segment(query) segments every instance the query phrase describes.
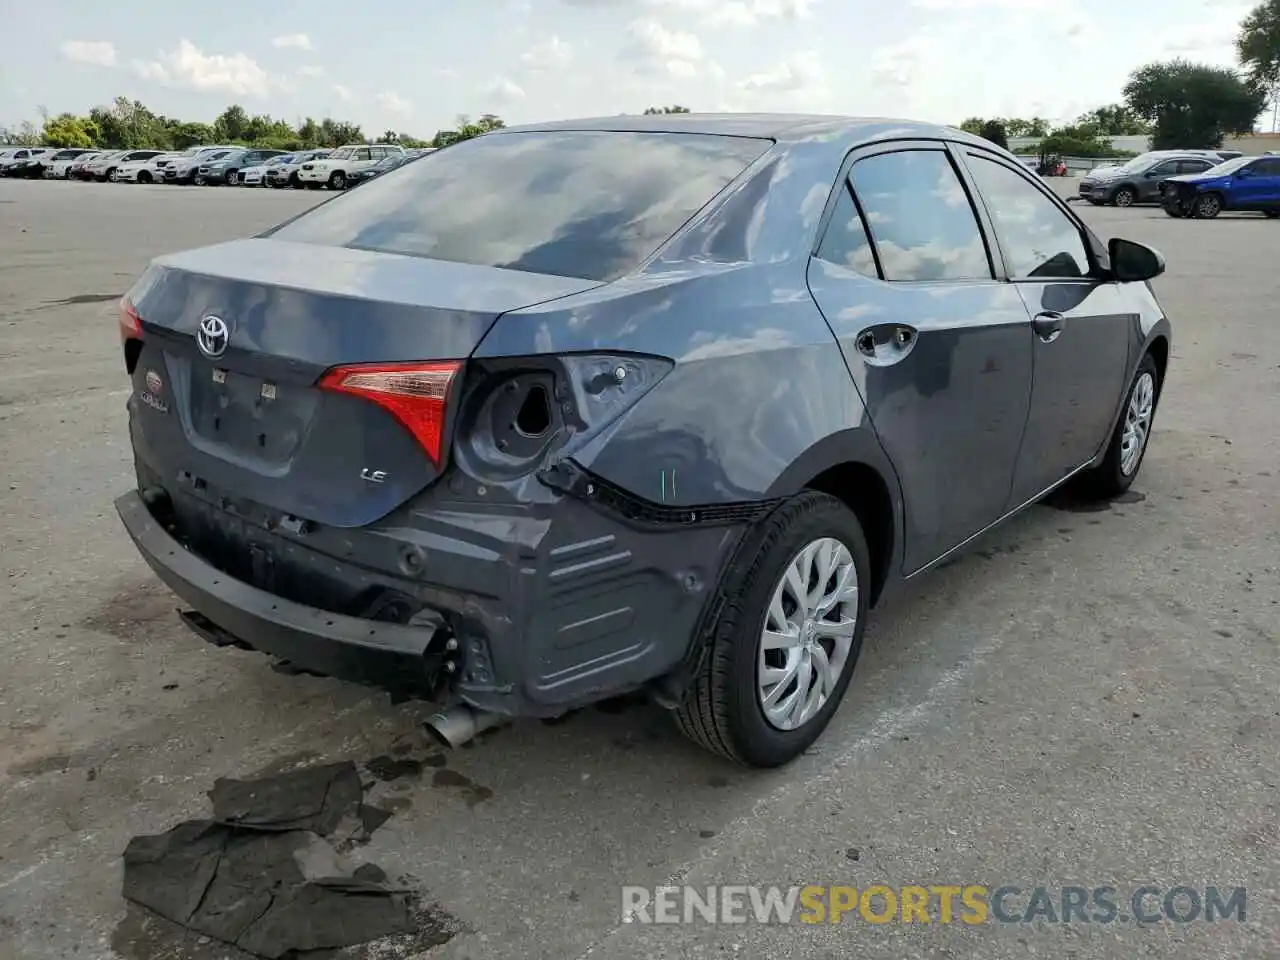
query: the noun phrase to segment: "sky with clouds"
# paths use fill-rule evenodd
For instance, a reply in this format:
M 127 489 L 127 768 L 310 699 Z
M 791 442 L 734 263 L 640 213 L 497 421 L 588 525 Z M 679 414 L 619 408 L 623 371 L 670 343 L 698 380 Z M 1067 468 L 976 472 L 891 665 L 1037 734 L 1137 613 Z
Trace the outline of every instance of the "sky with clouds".
M 1233 40 L 1249 0 L 1163 0 L 1157 5 L 1093 0 L 467 0 L 309 0 L 305 3 L 242 2 L 165 4 L 129 0 L 63 0 L 7 3 L 2 23 L 8 41 L 0 61 L 0 125 L 38 119 L 38 109 L 79 112 L 123 93 L 167 115 L 210 122 L 228 103 L 291 120 L 306 116 L 356 120 L 371 134 L 390 128 L 424 137 L 452 124 L 458 114 L 497 113 L 510 123 L 642 111 L 647 105 L 679 103 L 697 110 L 775 110 L 908 117 L 956 124 L 970 115 L 1071 117 L 1117 99 L 1129 71 L 1145 62 L 1179 56 L 1213 64 L 1233 65 Z

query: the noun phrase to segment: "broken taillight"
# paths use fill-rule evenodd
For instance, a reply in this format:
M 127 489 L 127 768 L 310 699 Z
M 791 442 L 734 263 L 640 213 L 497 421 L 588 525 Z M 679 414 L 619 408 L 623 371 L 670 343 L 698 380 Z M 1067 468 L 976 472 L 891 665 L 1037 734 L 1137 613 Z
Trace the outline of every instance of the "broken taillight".
M 133 374 L 142 347 L 144 332 L 139 314 L 128 297 L 122 297 L 119 303 L 118 324 L 124 356 L 126 371 L 129 375 Z
M 317 385 L 322 389 L 356 396 L 378 405 L 396 418 L 414 437 L 435 464 L 440 464 L 448 400 L 450 388 L 462 365 L 461 361 L 393 364 L 361 364 L 334 368 L 324 374 Z
M 119 328 L 122 341 L 133 339 L 139 340 L 143 338 L 143 331 L 140 317 L 130 300 L 125 296 L 119 303 Z

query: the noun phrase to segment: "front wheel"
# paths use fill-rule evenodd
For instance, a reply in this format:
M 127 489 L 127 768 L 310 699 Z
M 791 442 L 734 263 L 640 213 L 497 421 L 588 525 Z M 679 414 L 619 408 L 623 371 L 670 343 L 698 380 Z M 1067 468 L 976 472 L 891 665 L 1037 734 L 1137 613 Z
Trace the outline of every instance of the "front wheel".
M 334 171 L 328 180 L 328 187 L 333 190 L 343 190 L 346 186 L 346 179 L 345 174 L 341 171 Z
M 1102 462 L 1082 476 L 1081 490 L 1096 499 L 1110 499 L 1126 491 L 1134 481 L 1142 464 L 1149 440 L 1159 393 L 1159 375 L 1154 358 L 1148 353 L 1142 358 L 1125 398 L 1122 414 L 1114 430 Z
M 1264 215 L 1268 218 L 1273 219 L 1280 217 L 1280 211 L 1272 210 L 1264 211 Z
M 225 182 L 227 186 L 235 186 L 237 182 L 238 171 L 234 170 L 228 170 L 225 176 Z
M 1115 194 L 1112 199 L 1113 204 L 1120 207 L 1130 207 L 1136 200 L 1136 194 L 1130 187 L 1121 187 Z
M 867 544 L 856 515 L 839 500 L 823 493 L 805 492 L 784 503 L 749 532 L 721 584 L 725 601 L 715 621 L 707 625 L 709 646 L 699 672 L 674 716 L 683 734 L 715 753 L 750 767 L 778 767 L 795 759 L 821 735 L 844 697 L 859 655 L 867 612 L 870 562 Z
M 139 171 L 137 178 L 138 182 L 142 184 L 150 184 L 153 178 L 148 171 L 142 170 L 144 171 Z
M 106 179 L 111 182 L 118 182 L 118 174 L 116 168 L 112 168 L 106 172 Z
M 1217 217 L 1222 210 L 1222 200 L 1217 194 L 1205 194 L 1196 199 L 1194 210 L 1197 218 L 1210 219 Z

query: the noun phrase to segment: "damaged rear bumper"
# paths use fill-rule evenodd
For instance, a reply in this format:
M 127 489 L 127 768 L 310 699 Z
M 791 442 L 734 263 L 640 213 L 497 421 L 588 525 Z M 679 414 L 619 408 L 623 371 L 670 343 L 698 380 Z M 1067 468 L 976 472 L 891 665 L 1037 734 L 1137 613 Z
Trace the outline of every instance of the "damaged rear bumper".
M 190 618 L 186 622 L 208 639 L 218 642 L 219 632 L 248 647 L 286 659 L 299 666 L 320 673 L 401 692 L 420 692 L 425 686 L 424 658 L 439 632 L 447 629 L 442 618 L 423 626 L 408 626 L 347 616 L 296 603 L 231 577 L 190 551 L 159 524 L 139 492 L 132 491 L 117 498 L 114 505 L 126 529 L 145 561 L 174 593 L 210 623 Z
M 620 492 L 568 482 L 540 486 L 539 502 L 472 505 L 439 490 L 368 529 L 288 532 L 283 524 L 270 533 L 228 515 L 202 495 L 171 489 L 182 522 L 172 523 L 137 490 L 116 499 L 117 512 L 141 554 L 159 577 L 201 617 L 190 625 L 211 641 L 223 631 L 231 642 L 286 659 L 298 668 L 414 696 L 465 703 L 478 710 L 509 716 L 550 717 L 663 679 L 684 676 L 726 560 L 737 544 L 749 518 L 726 515 L 693 518 L 637 509 Z M 245 537 L 240 553 L 265 551 L 307 583 L 322 571 L 331 582 L 401 595 L 413 602 L 392 623 L 360 608 L 330 613 L 326 593 L 277 588 L 201 547 L 200 530 L 233 526 Z M 412 574 L 392 559 L 416 550 L 424 560 Z

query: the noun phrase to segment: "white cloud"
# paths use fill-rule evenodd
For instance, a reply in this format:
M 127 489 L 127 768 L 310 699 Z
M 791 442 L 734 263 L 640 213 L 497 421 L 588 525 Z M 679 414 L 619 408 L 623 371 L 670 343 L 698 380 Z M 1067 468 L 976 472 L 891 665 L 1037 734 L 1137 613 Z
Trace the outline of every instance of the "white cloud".
M 697 74 L 697 64 L 702 61 L 704 56 L 701 42 L 694 34 L 668 28 L 654 19 L 640 19 L 632 22 L 628 29 L 629 39 L 622 52 L 623 57 L 635 62 L 639 71 L 644 73 L 663 72 L 676 77 L 689 77 Z
M 484 92 L 487 99 L 496 103 L 508 104 L 524 100 L 526 96 L 524 89 L 513 81 L 505 77 L 499 77 L 488 84 Z
M 710 25 L 732 25 L 749 26 L 773 19 L 801 19 L 809 17 L 818 0 L 646 0 L 649 6 L 695 17 Z
M 350 89 L 343 85 L 339 84 L 333 84 L 333 90 L 340 100 L 344 102 L 351 102 L 354 97 Z
M 308 35 L 304 33 L 298 33 L 294 34 L 284 35 L 273 38 L 271 42 L 273 46 L 279 49 L 296 49 L 309 51 L 314 49 L 311 41 Z
M 401 116 L 408 116 L 412 111 L 412 105 L 409 101 L 392 91 L 385 91 L 377 95 L 377 102 L 382 108 L 391 113 Z
M 149 61 L 133 61 L 133 69 L 139 76 L 168 86 L 191 89 L 203 92 L 218 92 L 241 96 L 265 96 L 276 83 L 268 72 L 246 54 L 206 54 L 184 37 L 175 50 L 161 53 L 157 59 Z
M 59 49 L 63 58 L 70 61 L 108 67 L 116 66 L 117 54 L 114 45 L 108 41 L 91 41 L 69 40 L 61 44 Z
M 738 82 L 737 86 L 749 99 L 748 109 L 794 109 L 806 112 L 821 112 L 829 107 L 830 93 L 820 56 L 812 51 L 803 51 L 792 55 L 770 68 L 747 76 Z
M 562 67 L 568 63 L 572 57 L 572 49 L 570 44 L 553 34 L 544 41 L 532 47 L 520 55 L 519 59 L 521 64 L 528 69 L 536 71 L 550 70 Z
M 316 65 L 306 65 L 299 67 L 296 71 L 297 76 L 312 78 L 322 76 L 324 72 L 323 67 Z

